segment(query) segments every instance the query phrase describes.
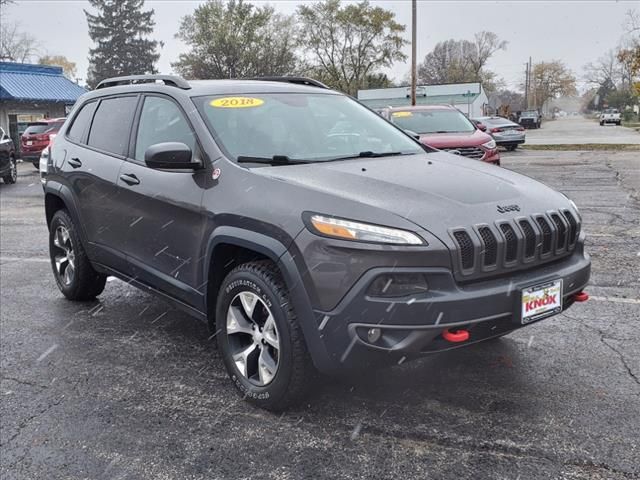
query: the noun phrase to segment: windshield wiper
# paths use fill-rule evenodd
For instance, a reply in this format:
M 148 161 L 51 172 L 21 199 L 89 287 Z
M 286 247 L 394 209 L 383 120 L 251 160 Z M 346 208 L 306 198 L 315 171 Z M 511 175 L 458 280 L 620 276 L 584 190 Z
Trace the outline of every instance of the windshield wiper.
M 273 165 L 289 165 L 296 164 L 309 163 L 302 160 L 291 159 L 285 155 L 275 155 L 271 157 L 237 156 L 237 163 L 261 163 Z
M 399 151 L 393 152 L 382 152 L 364 151 L 357 154 L 348 156 L 341 157 L 331 158 L 325 161 L 333 161 L 353 159 L 362 158 L 375 158 L 392 156 L 409 155 L 413 155 L 417 152 L 403 152 Z

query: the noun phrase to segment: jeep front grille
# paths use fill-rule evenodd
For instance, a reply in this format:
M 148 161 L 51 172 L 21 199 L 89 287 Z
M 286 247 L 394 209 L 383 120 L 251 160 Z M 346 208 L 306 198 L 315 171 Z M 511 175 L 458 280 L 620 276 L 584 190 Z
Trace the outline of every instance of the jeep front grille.
M 567 209 L 526 217 L 521 217 L 507 221 L 501 220 L 492 225 L 482 224 L 466 228 L 457 228 L 451 231 L 456 248 L 451 252 L 463 277 L 473 277 L 485 272 L 497 272 L 514 269 L 527 265 L 545 262 L 568 255 L 574 250 L 580 231 L 580 225 L 578 217 Z
M 458 148 L 443 148 L 442 150 L 449 152 L 457 152 L 461 155 L 469 158 L 476 159 L 482 159 L 484 155 L 484 151 L 478 147 L 462 147 Z

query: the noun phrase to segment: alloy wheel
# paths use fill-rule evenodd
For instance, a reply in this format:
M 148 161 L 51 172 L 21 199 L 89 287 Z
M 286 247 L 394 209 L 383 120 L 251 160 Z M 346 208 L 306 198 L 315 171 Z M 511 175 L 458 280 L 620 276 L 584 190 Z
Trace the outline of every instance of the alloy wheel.
M 54 261 L 57 274 L 61 282 L 67 286 L 71 284 L 75 277 L 75 253 L 71 237 L 67 228 L 61 225 L 56 228 L 53 239 L 53 243 L 56 249 L 56 253 L 54 255 Z
M 255 293 L 248 291 L 242 291 L 235 296 L 228 307 L 226 319 L 226 333 L 228 338 L 231 356 L 238 371 L 252 383 L 258 386 L 267 386 L 275 376 L 279 366 L 280 350 L 279 335 L 273 314 L 264 301 Z

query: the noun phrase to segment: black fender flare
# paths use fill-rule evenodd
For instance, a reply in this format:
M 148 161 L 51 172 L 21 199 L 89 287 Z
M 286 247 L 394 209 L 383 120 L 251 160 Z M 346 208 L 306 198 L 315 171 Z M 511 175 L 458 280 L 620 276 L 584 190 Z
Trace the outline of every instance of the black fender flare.
M 67 185 L 54 181 L 48 180 L 44 186 L 45 202 L 47 195 L 52 195 L 59 198 L 62 201 L 73 220 L 76 228 L 86 249 L 87 245 L 87 236 L 80 218 L 79 212 L 71 190 Z M 46 202 L 45 204 L 45 210 L 46 208 Z
M 223 243 L 237 246 L 253 250 L 265 256 L 273 261 L 279 269 L 289 290 L 289 295 L 294 308 L 305 339 L 306 345 L 314 364 L 318 370 L 329 371 L 332 365 L 330 358 L 322 341 L 313 310 L 298 268 L 293 257 L 286 246 L 278 240 L 266 235 L 254 231 L 232 226 L 218 226 L 212 233 L 208 241 L 204 277 L 208 278 L 213 253 L 216 246 Z M 205 300 L 205 311 L 209 311 L 209 303 L 216 299 L 209 299 L 207 294 Z

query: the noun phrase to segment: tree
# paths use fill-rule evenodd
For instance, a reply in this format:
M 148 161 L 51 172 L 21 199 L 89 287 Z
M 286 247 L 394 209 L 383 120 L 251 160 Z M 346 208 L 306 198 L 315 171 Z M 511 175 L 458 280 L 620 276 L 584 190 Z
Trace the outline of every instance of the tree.
M 142 11 L 144 0 L 88 0 L 92 7 L 98 10 L 97 14 L 91 14 L 85 10 L 90 36 L 96 47 L 89 51 L 89 66 L 87 82 L 90 87 L 94 87 L 99 81 L 105 78 L 122 75 L 143 74 L 156 73 L 155 64 L 160 56 L 157 52 L 158 45 L 163 46 L 158 42 L 147 38 L 153 31 L 155 23 L 153 19 L 154 10 Z
M 26 63 L 30 61 L 32 57 L 36 55 L 39 45 L 35 38 L 31 35 L 22 31 L 19 23 L 10 21 L 7 17 L 7 6 L 15 2 L 12 0 L 0 0 L 0 61 L 6 61 L 22 63 Z
M 41 57 L 38 61 L 39 64 L 44 65 L 49 65 L 62 67 L 64 75 L 68 78 L 74 80 L 76 75 L 76 63 L 69 60 L 64 56 L 58 55 L 52 56 L 46 55 Z
M 356 4 L 341 5 L 339 0 L 324 0 L 310 5 L 302 5 L 298 7 L 298 15 L 300 26 L 299 43 L 309 61 L 306 67 L 307 73 L 317 77 L 332 87 L 352 95 L 356 94 L 358 89 L 365 87 L 369 75 L 380 73 L 381 69 L 390 67 L 394 61 L 405 61 L 407 57 L 402 51 L 402 47 L 408 43 L 402 35 L 406 28 L 394 20 L 396 14 L 379 7 L 372 7 L 366 0 Z
M 295 50 L 295 30 L 293 18 L 275 13 L 271 6 L 257 7 L 242 0 L 229 0 L 226 4 L 221 0 L 210 0 L 196 9 L 193 14 L 183 17 L 176 37 L 184 41 L 190 48 L 189 52 L 181 55 L 172 66 L 185 77 L 198 79 L 209 78 L 242 78 L 259 76 L 284 75 L 295 72 L 298 62 Z
M 599 87 L 619 85 L 622 81 L 623 73 L 617 54 L 616 50 L 609 50 L 605 55 L 601 57 L 595 62 L 591 62 L 584 66 L 585 73 L 584 77 L 587 83 Z
M 531 87 L 535 107 L 542 107 L 548 100 L 562 96 L 571 96 L 577 94 L 576 85 L 576 79 L 569 69 L 560 61 L 555 60 L 550 62 L 542 62 L 534 64 L 532 68 Z
M 472 82 L 482 82 L 488 91 L 498 90 L 503 84 L 496 78 L 496 74 L 486 69 L 486 65 L 489 60 L 497 51 L 506 49 L 507 41 L 501 41 L 494 32 L 482 31 L 475 34 L 473 41 L 451 39 L 438 43 L 431 52 L 426 55 L 423 61 L 418 67 L 418 79 L 420 83 L 429 84 L 461 83 Z

